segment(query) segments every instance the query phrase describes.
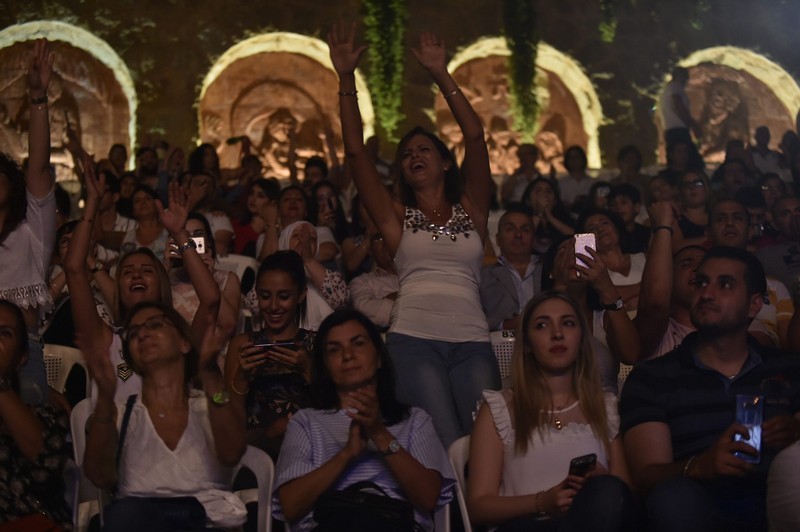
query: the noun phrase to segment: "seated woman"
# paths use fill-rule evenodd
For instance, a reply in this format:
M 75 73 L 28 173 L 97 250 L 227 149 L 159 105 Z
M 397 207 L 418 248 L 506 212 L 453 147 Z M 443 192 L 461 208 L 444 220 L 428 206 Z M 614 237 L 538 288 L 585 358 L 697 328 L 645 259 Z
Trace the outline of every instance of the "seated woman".
M 129 396 L 127 401 L 115 403 L 117 381 L 115 369 L 108 358 L 102 334 L 80 334 L 78 341 L 97 385 L 95 412 L 88 421 L 84 465 L 85 476 L 100 488 L 117 487 L 117 500 L 104 510 L 104 524 L 107 531 L 142 531 L 201 530 L 209 526 L 238 527 L 246 520 L 246 511 L 241 500 L 230 491 L 232 470 L 245 451 L 245 420 L 241 403 L 230 401 L 216 360 L 219 344 L 213 317 L 206 323 L 206 331 L 199 354 L 186 323 L 174 309 L 159 303 L 144 302 L 131 309 L 125 327 L 123 355 L 142 379 L 141 394 Z M 202 391 L 192 389 L 189 384 L 193 378 L 202 384 Z
M 293 531 L 313 529 L 315 505 L 327 491 L 344 489 L 357 482 L 370 481 L 380 487 L 392 498 L 406 500 L 413 506 L 415 522 L 426 530 L 432 530 L 431 512 L 452 500 L 451 488 L 454 482 L 445 452 L 439 441 L 431 419 L 423 410 L 400 404 L 394 396 L 394 375 L 390 358 L 377 328 L 358 311 L 342 310 L 331 315 L 321 324 L 314 352 L 312 370 L 315 409 L 303 409 L 291 418 L 276 469 L 274 517 L 290 522 Z M 375 522 L 368 529 L 360 522 L 346 519 L 360 517 L 354 514 L 341 516 L 342 521 L 319 523 L 326 530 L 375 530 Z
M 0 484 L 0 529 L 6 522 L 18 525 L 20 530 L 48 530 L 47 524 L 69 528 L 71 524 L 71 515 L 64 498 L 63 468 L 68 454 L 66 450 L 66 439 L 68 432 L 68 422 L 66 414 L 47 405 L 26 406 L 19 395 L 18 371 L 25 363 L 28 351 L 27 332 L 24 315 L 17 305 L 0 299 L 0 406 L 0 466 L 4 479 Z
M 532 210 L 532 222 L 535 229 L 534 254 L 541 255 L 546 253 L 554 241 L 574 233 L 573 222 L 568 212 L 561 202 L 556 184 L 548 178 L 540 177 L 531 181 L 524 191 L 521 202 Z
M 596 243 L 596 250 L 607 268 L 610 279 L 623 301 L 624 307 L 630 318 L 634 319 L 636 315 L 642 275 L 646 261 L 645 253 L 623 253 L 621 245 L 621 236 L 625 230 L 624 222 L 616 213 L 603 209 L 587 209 L 578 220 L 576 226 L 578 233 L 591 233 L 595 235 Z
M 219 289 L 221 296 L 218 318 L 218 327 L 228 331 L 233 331 L 237 323 L 241 301 L 241 291 L 239 278 L 231 271 L 216 269 L 216 245 L 209 222 L 201 213 L 189 212 L 184 227 L 189 236 L 198 245 L 197 250 L 204 264 L 210 272 Z M 169 242 L 170 250 L 165 253 L 165 267 L 169 273 L 174 307 L 187 322 L 191 322 L 200 305 L 199 296 L 177 250 L 178 246 L 172 237 Z
M 634 499 L 627 485 L 628 475 L 618 429 L 617 401 L 613 394 L 603 393 L 590 342 L 591 333 L 576 303 L 565 294 L 547 290 L 529 301 L 523 313 L 512 362 L 512 388 L 500 392 L 486 391 L 471 437 L 467 498 L 470 516 L 473 522 L 498 526 L 497 531 L 584 530 L 602 531 L 636 530 Z M 583 472 L 572 467 L 571 460 L 592 455 Z
M 300 327 L 310 330 L 316 330 L 323 319 L 333 311 L 346 305 L 349 298 L 349 292 L 342 276 L 339 272 L 327 268 L 316 258 L 320 249 L 315 228 L 311 223 L 303 221 L 297 221 L 284 228 L 279 238 L 278 249 L 295 251 L 302 259 L 306 274 L 308 290 L 306 306 L 307 310 L 301 322 Z M 259 313 L 255 289 L 247 294 L 245 303 L 254 315 Z
M 230 341 L 225 363 L 225 377 L 229 387 L 236 395 L 231 399 L 244 403 L 247 415 L 248 443 L 265 450 L 273 459 L 277 459 L 288 421 L 299 409 L 311 406 L 310 382 L 311 368 L 309 353 L 313 342 L 313 335 L 299 326 L 306 314 L 306 280 L 302 258 L 293 251 L 279 251 L 265 259 L 258 271 L 255 288 L 262 324 L 260 331 L 238 335 Z

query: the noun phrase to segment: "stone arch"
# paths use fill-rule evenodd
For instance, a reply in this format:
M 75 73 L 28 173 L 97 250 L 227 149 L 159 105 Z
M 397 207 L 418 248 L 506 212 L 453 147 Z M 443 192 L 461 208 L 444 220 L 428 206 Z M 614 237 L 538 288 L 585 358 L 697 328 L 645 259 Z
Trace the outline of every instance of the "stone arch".
M 779 65 L 764 56 L 749 50 L 730 46 L 719 46 L 696 51 L 680 61 L 678 65 L 687 68 L 690 76 L 686 89 L 689 99 L 692 116 L 703 123 L 704 137 L 701 147 L 702 154 L 709 162 L 721 162 L 724 156 L 724 143 L 731 138 L 737 138 L 749 143 L 756 126 L 769 125 L 772 134 L 771 147 L 776 149 L 783 133 L 787 130 L 795 128 L 795 117 L 800 109 L 800 88 L 792 76 Z M 666 85 L 671 78 L 668 73 L 664 78 L 659 95 L 659 101 Z M 663 135 L 659 135 L 659 151 L 663 154 L 664 146 Z M 659 114 L 656 120 L 660 133 L 664 129 Z
M 326 147 L 322 139 L 327 121 L 333 136 L 333 144 L 341 156 L 342 146 L 337 94 L 333 88 L 338 86 L 338 79 L 330 61 L 327 44 L 319 39 L 294 33 L 276 32 L 252 37 L 236 44 L 219 57 L 203 80 L 198 106 L 199 138 L 216 146 L 223 166 L 235 166 L 239 151 L 234 139 L 247 134 L 264 163 L 268 175 L 283 178 L 288 176 L 286 161 L 289 131 L 293 129 L 297 137 L 298 168 L 302 168 L 304 160 L 313 155 L 324 155 Z M 374 135 L 374 114 L 367 86 L 363 77 L 357 70 L 356 83 L 366 138 Z
M 67 123 L 79 134 L 84 148 L 99 159 L 105 158 L 111 146 L 121 142 L 130 152 L 136 132 L 137 97 L 130 73 L 124 62 L 107 43 L 86 30 L 64 22 L 46 20 L 14 25 L 0 31 L 0 64 L 4 65 L 0 80 L 0 148 L 18 157 L 27 157 L 27 98 L 25 77 L 29 59 L 30 41 L 45 37 L 50 40 L 56 56 L 49 90 L 51 130 L 51 160 L 56 166 L 58 181 L 74 179 L 72 158 L 62 146 Z
M 576 60 L 541 41 L 538 46 L 537 59 L 536 91 L 540 105 L 539 125 L 535 142 L 547 160 L 540 169 L 547 172 L 552 164 L 562 171 L 561 155 L 568 145 L 578 144 L 586 150 L 589 166 L 600 168 L 599 127 L 603 119 L 602 109 L 593 84 Z M 493 175 L 507 174 L 516 168 L 515 150 L 520 141 L 520 135 L 513 131 L 508 92 L 506 58 L 511 54 L 503 37 L 485 37 L 455 54 L 447 67 L 469 98 L 482 120 L 487 132 Z M 437 95 L 435 105 L 437 129 L 459 156 L 460 143 L 458 127 L 454 129 L 451 117 L 442 96 Z

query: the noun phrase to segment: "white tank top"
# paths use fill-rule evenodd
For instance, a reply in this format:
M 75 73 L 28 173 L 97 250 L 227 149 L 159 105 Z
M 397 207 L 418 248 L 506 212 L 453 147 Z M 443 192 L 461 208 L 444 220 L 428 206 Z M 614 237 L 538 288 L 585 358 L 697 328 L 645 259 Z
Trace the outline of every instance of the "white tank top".
M 404 231 L 394 260 L 400 283 L 400 291 L 392 312 L 392 324 L 390 331 L 419 338 L 452 342 L 490 341 L 488 325 L 480 303 L 479 283 L 483 254 L 483 244 L 475 226 L 460 204 L 455 204 L 449 221 L 443 226 L 432 223 L 418 208 L 405 207 Z

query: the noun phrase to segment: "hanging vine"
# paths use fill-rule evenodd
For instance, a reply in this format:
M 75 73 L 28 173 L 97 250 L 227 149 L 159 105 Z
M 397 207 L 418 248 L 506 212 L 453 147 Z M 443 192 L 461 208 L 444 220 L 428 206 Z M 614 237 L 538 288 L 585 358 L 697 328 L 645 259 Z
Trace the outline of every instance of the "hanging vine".
M 533 0 L 503 0 L 503 11 L 505 38 L 511 54 L 508 61 L 509 74 L 509 86 L 511 98 L 511 108 L 514 119 L 514 128 L 521 133 L 524 141 L 531 141 L 537 129 L 538 111 L 538 102 L 536 97 L 535 86 L 537 48 L 539 37 Z
M 598 30 L 599 29 L 601 40 L 607 43 L 611 43 L 615 39 L 618 21 L 615 12 L 615 8 L 619 0 L 599 0 L 599 6 L 601 18 Z
M 369 69 L 366 75 L 378 120 L 378 125 L 384 133 L 387 140 L 394 143 L 398 140 L 395 133 L 404 116 L 400 110 L 402 99 L 404 56 L 404 39 L 408 14 L 406 0 L 363 0 L 362 4 L 365 29 L 365 39 L 368 45 L 367 55 L 369 62 Z

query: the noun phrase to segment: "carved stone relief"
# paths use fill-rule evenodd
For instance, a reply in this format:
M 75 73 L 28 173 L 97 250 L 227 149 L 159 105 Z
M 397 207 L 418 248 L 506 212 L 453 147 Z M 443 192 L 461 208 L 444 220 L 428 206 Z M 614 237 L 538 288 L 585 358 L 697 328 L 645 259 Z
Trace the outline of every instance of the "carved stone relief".
M 465 63 L 454 72 L 454 78 L 470 101 L 481 119 L 486 132 L 490 155 L 490 162 L 493 175 L 498 176 L 512 174 L 518 167 L 516 153 L 521 136 L 513 130 L 513 119 L 510 110 L 506 57 L 491 55 L 486 57 L 473 59 Z M 539 170 L 548 174 L 553 166 L 557 172 L 563 172 L 563 153 L 570 145 L 578 145 L 586 149 L 588 141 L 578 104 L 559 76 L 538 68 L 536 82 L 540 107 L 539 118 L 539 130 L 534 140 L 540 152 Z M 435 101 L 436 125 L 441 136 L 454 152 L 460 162 L 463 157 L 463 139 L 442 96 L 438 94 Z
M 51 161 L 55 166 L 57 180 L 62 181 L 75 179 L 73 159 L 64 147 L 68 125 L 77 133 L 85 150 L 100 159 L 105 158 L 111 146 L 117 142 L 129 147 L 128 125 L 130 118 L 129 105 L 112 71 L 87 52 L 61 41 L 54 41 L 51 48 L 55 54 L 53 73 L 48 91 L 51 138 Z M 30 56 L 31 43 L 17 43 L 0 50 L 0 62 L 4 67 L 0 73 L 0 150 L 8 152 L 20 161 L 27 156 L 29 111 L 26 83 L 26 74 Z
M 314 155 L 323 156 L 328 161 L 326 135 L 330 133 L 340 161 L 342 156 L 337 93 L 331 88 L 339 86 L 336 74 L 314 60 L 299 54 L 284 52 L 268 52 L 254 55 L 236 60 L 209 85 L 200 102 L 201 140 L 216 146 L 222 167 L 236 167 L 240 150 L 235 138 L 247 135 L 264 165 L 265 175 L 283 178 L 289 177 L 288 161 L 292 134 L 294 134 L 298 173 L 301 178 L 305 160 Z

